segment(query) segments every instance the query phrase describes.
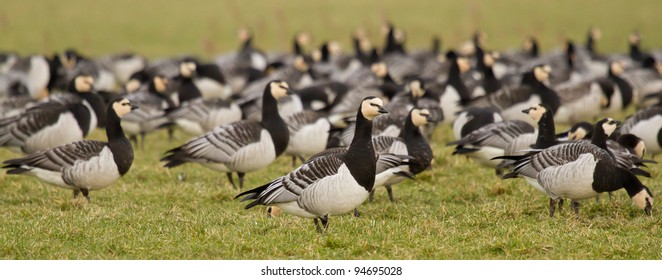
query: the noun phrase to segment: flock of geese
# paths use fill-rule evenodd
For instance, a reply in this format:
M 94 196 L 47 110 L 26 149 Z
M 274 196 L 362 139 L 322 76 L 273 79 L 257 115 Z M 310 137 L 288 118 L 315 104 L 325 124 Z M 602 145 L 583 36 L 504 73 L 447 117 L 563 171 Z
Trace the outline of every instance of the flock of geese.
M 374 48 L 364 31 L 352 34 L 353 52 L 342 52 L 336 42 L 324 42 L 315 48 L 309 33 L 296 33 L 292 52 L 265 52 L 255 47 L 250 30 L 239 31 L 240 49 L 206 61 L 190 56 L 148 60 L 139 54 L 127 53 L 90 58 L 72 49 L 51 56 L 39 55 L 22 56 L 11 52 L 0 53 L 0 145 L 26 155 L 22 158 L 2 159 L 8 174 L 28 174 L 91 199 L 88 193 L 111 185 L 129 171 L 134 159 L 133 149 L 143 149 L 150 133 L 165 128 L 171 137 L 177 129 L 193 137 L 182 145 L 165 151 L 161 161 L 166 169 L 194 163 L 225 174 L 243 202 L 250 201 L 244 208 L 265 205 L 272 216 L 282 212 L 314 220 L 318 232 L 326 231 L 329 216 L 353 212 L 358 216 L 356 208 L 372 196 L 376 187 L 384 186 L 393 202 L 392 186 L 431 169 L 434 156 L 430 144 L 437 126 L 451 125 L 455 141 L 446 144 L 454 147 L 453 154 L 469 156 L 505 179 L 520 178 L 549 197 L 549 216 L 569 198 L 573 210 L 578 214 L 580 201 L 624 188 L 636 207 L 651 215 L 654 194 L 637 177 L 650 176 L 646 164 L 656 163 L 650 157 L 662 150 L 662 52 L 646 52 L 640 49 L 640 36 L 635 32 L 628 37 L 629 50 L 621 54 L 601 54 L 596 47 L 601 35 L 597 28 L 591 28 L 583 45 L 567 40 L 561 49 L 541 54 L 535 37 L 527 38 L 523 48 L 499 52 L 486 50 L 484 34 L 478 32 L 459 48 L 442 52 L 440 39 L 435 37 L 429 50 L 408 51 L 405 47 L 405 32 L 387 23 L 383 46 Z M 264 169 L 282 154 L 291 157 L 294 170 L 257 188 L 244 190 L 244 175 Z M 84 140 L 96 127 L 105 129 L 108 142 Z M 622 123 L 609 116 L 635 106 L 638 111 Z M 568 131 L 555 131 L 557 124 L 573 125 Z

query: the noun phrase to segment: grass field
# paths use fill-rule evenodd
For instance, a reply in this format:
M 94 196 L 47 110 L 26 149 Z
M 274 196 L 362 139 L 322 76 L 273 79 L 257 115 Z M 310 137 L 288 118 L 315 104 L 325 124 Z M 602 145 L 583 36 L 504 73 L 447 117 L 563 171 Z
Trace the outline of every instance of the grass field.
M 165 151 L 186 141 L 188 136 L 178 132 L 174 141 L 168 141 L 165 132 L 147 136 L 149 143 L 144 151 L 137 150 L 133 167 L 125 177 L 107 189 L 92 193 L 92 204 L 80 199 L 74 200 L 70 191 L 46 185 L 33 178 L 0 175 L 0 209 L 3 219 L 0 229 L 0 258 L 11 259 L 662 259 L 662 236 L 659 206 L 655 206 L 652 219 L 635 209 L 624 191 L 618 191 L 610 201 L 605 195 L 599 205 L 592 200 L 584 202 L 578 220 L 568 209 L 550 220 L 547 213 L 547 197 L 520 180 L 501 181 L 490 171 L 463 157 L 451 156 L 452 149 L 444 144 L 451 140 L 450 127 L 439 127 L 433 138 L 435 157 L 433 170 L 394 187 L 396 203 L 389 203 L 383 188 L 377 191 L 375 202 L 361 205 L 362 217 L 343 216 L 331 218 L 328 234 L 318 235 L 311 220 L 286 215 L 268 219 L 262 207 L 243 211 L 244 204 L 232 199 L 236 194 L 223 175 L 193 164 L 170 170 L 162 168 L 158 160 Z M 431 34 L 441 34 L 445 48 L 466 39 L 473 30 L 480 29 L 488 33 L 488 45 L 497 49 L 519 46 L 524 36 L 534 33 L 540 37 L 544 50 L 554 47 L 566 36 L 582 42 L 589 25 L 602 26 L 604 37 L 599 49 L 610 52 L 625 51 L 626 34 L 637 28 L 642 33 L 644 49 L 662 46 L 662 37 L 658 36 L 662 18 L 654 16 L 661 6 L 657 1 L 488 1 L 459 2 L 419 1 L 413 6 L 404 1 L 363 1 L 356 3 L 337 1 L 190 1 L 95 1 L 68 0 L 64 1 L 5 1 L 0 4 L 0 49 L 29 53 L 48 53 L 72 46 L 86 54 L 95 55 L 131 50 L 153 58 L 188 53 L 209 57 L 236 48 L 235 29 L 243 24 L 254 28 L 258 45 L 268 49 L 288 50 L 291 34 L 302 29 L 311 31 L 317 40 L 338 39 L 345 44 L 351 30 L 360 25 L 367 26 L 376 37 L 381 20 L 389 19 L 408 32 L 411 48 L 426 47 Z M 247 174 L 246 188 L 256 187 L 291 170 L 289 158 L 281 158 L 266 170 Z M 650 169 L 655 178 L 642 180 L 658 198 L 662 194 L 661 165 Z M 3 149 L 0 158 L 4 160 L 18 155 Z M 92 138 L 106 139 L 102 131 L 96 131 Z

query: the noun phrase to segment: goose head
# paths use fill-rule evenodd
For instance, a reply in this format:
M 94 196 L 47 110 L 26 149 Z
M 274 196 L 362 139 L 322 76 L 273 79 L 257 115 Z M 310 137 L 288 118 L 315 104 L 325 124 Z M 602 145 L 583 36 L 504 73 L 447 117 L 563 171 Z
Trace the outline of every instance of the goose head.
M 643 186 L 643 189 L 631 197 L 632 200 L 635 206 L 640 209 L 644 210 L 647 215 L 652 216 L 652 206 L 654 202 L 654 199 L 652 193 L 649 188 Z
M 275 80 L 270 82 L 268 86 L 271 94 L 276 100 L 282 99 L 292 92 L 291 91 L 289 87 L 289 86 L 286 82 L 278 80 Z
M 429 123 L 434 122 L 429 111 L 430 110 L 425 109 L 414 108 L 411 112 L 411 116 L 412 122 L 416 127 L 420 127 Z
M 73 89 L 75 92 L 84 93 L 92 92 L 93 90 L 94 79 L 92 76 L 86 75 L 79 75 L 74 78 L 73 83 Z
M 548 112 L 548 108 L 541 104 L 537 104 L 537 105 L 531 107 L 527 109 L 522 110 L 523 113 L 527 114 L 537 123 L 540 121 L 545 113 Z
M 112 109 L 119 118 L 121 118 L 130 112 L 136 109 L 138 109 L 138 106 L 132 105 L 130 101 L 126 98 L 122 98 L 117 100 L 112 103 Z
M 384 105 L 383 101 L 379 98 L 375 97 L 366 97 L 362 102 L 360 107 L 361 113 L 366 119 L 371 120 L 378 116 L 382 114 L 388 113 L 388 111 L 383 107 Z

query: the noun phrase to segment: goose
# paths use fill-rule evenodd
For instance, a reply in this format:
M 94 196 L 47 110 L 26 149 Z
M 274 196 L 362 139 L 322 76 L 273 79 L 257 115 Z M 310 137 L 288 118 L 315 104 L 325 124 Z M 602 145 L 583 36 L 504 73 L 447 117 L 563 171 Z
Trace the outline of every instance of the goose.
M 618 76 L 623 72 L 622 64 L 617 61 L 611 61 L 608 70 L 607 77 L 592 79 L 579 82 L 570 82 L 557 85 L 554 89 L 560 98 L 561 104 L 555 114 L 555 120 L 558 123 L 574 123 L 595 118 L 606 112 L 612 113 L 620 111 L 632 101 L 632 88 L 626 81 Z
M 607 137 L 616 130 L 618 122 L 610 118 L 606 118 L 599 121 L 596 125 L 591 142 L 582 141 L 556 145 L 538 152 L 518 157 L 510 158 L 517 160 L 514 165 L 514 169 L 502 177 L 507 179 L 522 176 L 535 179 L 550 197 L 549 210 L 549 216 L 553 217 L 557 204 L 564 198 L 572 199 L 572 208 L 578 216 L 579 210 L 579 200 L 595 197 L 600 193 L 625 188 L 637 208 L 644 210 L 650 216 L 653 203 L 653 197 L 651 191 L 639 181 L 637 177 L 627 169 L 620 168 L 607 148 L 606 143 Z
M 331 128 L 331 124 L 324 113 L 308 110 L 304 110 L 287 117 L 285 121 L 288 127 L 290 137 L 285 154 L 292 156 L 293 167 L 297 158 L 304 162 L 312 156 L 325 150 L 328 145 L 329 133 Z
M 491 159 L 495 157 L 504 155 L 504 149 L 515 139 L 520 136 L 526 134 L 535 133 L 536 129 L 527 122 L 519 120 L 513 121 L 505 121 L 488 124 L 472 132 L 458 140 L 447 143 L 447 146 L 456 145 L 452 155 L 466 155 L 471 158 L 478 161 L 482 165 L 490 167 L 497 167 L 499 163 Z
M 245 206 L 247 210 L 257 205 L 276 206 L 286 213 L 305 218 L 313 219 L 317 229 L 321 233 L 328 228 L 329 215 L 340 215 L 353 211 L 367 199 L 375 181 L 376 159 L 371 140 L 371 121 L 377 116 L 386 112 L 381 99 L 373 97 L 366 97 L 361 103 L 358 109 L 355 137 L 346 152 L 340 155 L 321 156 L 313 159 L 287 174 L 257 188 L 240 193 L 235 198 L 243 197 L 241 201 L 254 200 Z
M 49 84 L 52 78 L 51 71 L 53 71 L 52 64 L 44 55 L 31 55 L 24 57 L 8 57 L 7 59 L 14 62 L 3 67 L 7 69 L 5 74 L 0 75 L 0 93 L 6 93 L 10 91 L 10 87 L 15 83 L 19 83 L 26 87 L 27 91 L 31 97 L 35 100 L 44 98 L 48 94 L 49 88 Z
M 71 82 L 69 93 L 53 96 L 50 100 L 37 104 L 21 113 L 0 120 L 0 145 L 10 147 L 17 151 L 27 154 L 81 140 L 89 134 L 99 124 L 105 123 L 105 114 L 98 113 L 98 107 L 104 107 L 101 98 L 92 93 L 93 78 L 89 76 L 79 75 Z
M 138 147 L 138 136 L 140 136 L 140 148 L 144 149 L 146 134 L 150 133 L 170 123 L 168 116 L 166 114 L 166 110 L 171 110 L 176 108 L 175 101 L 170 98 L 168 91 L 169 80 L 165 76 L 157 75 L 150 79 L 148 88 L 144 91 L 137 91 L 126 95 L 125 97 L 140 108 L 131 112 L 121 120 L 121 124 L 124 130 L 135 143 Z
M 287 83 L 279 80 L 273 80 L 264 89 L 261 121 L 244 120 L 217 127 L 210 131 L 166 152 L 166 156 L 160 160 L 166 162 L 165 167 L 172 168 L 188 162 L 200 164 L 213 170 L 225 172 L 232 186 L 236 188 L 231 172 L 237 172 L 239 180 L 239 189 L 243 188 L 244 174 L 261 169 L 272 163 L 287 147 L 289 140 L 288 126 L 278 113 L 277 102 L 288 95 L 290 91 Z
M 383 186 L 386 188 L 390 201 L 394 203 L 394 199 L 391 186 L 400 182 L 407 178 L 412 178 L 430 167 L 433 157 L 433 153 L 427 140 L 421 132 L 420 128 L 426 124 L 434 121 L 427 109 L 413 108 L 410 111 L 405 121 L 403 129 L 398 137 L 380 136 L 372 138 L 373 146 L 378 156 L 384 154 L 392 154 L 396 156 L 409 156 L 409 159 L 400 157 L 400 161 L 406 161 L 406 164 L 398 164 L 394 167 L 382 172 L 378 172 L 378 179 L 373 187 Z M 375 188 L 370 191 L 369 201 L 372 202 Z M 383 172 L 384 179 L 379 178 Z
M 443 113 L 443 123 L 452 123 L 456 116 L 457 112 L 461 111 L 462 107 L 468 103 L 470 99 L 470 92 L 462 80 L 460 75 L 470 69 L 469 62 L 467 58 L 454 55 L 450 55 L 451 62 L 448 77 L 445 83 L 441 84 L 434 84 L 430 86 L 429 90 L 431 90 L 432 94 L 439 97 L 439 103 Z
M 662 152 L 662 107 L 650 107 L 650 108 L 638 111 L 636 114 L 626 119 L 618 131 L 622 134 L 632 134 L 637 136 L 645 142 L 648 152 L 653 155 Z
M 538 65 L 528 72 L 522 75 L 522 85 L 514 88 L 505 87 L 498 91 L 492 94 L 474 99 L 470 103 L 471 106 L 484 107 L 492 107 L 497 108 L 505 120 L 519 120 L 527 122 L 533 125 L 532 119 L 522 114 L 521 111 L 530 107 L 535 104 L 543 103 L 549 106 L 552 111 L 557 112 L 561 104 L 558 96 L 554 90 L 548 87 L 545 83 L 548 79 L 551 71 L 550 67 L 546 65 Z
M 235 103 L 229 100 L 225 100 L 220 98 L 214 98 L 206 99 L 199 98 L 184 103 L 167 113 L 168 118 L 186 133 L 194 135 L 201 135 L 211 130 L 216 127 L 238 121 L 242 119 L 242 112 L 240 107 Z
M 90 200 L 89 192 L 107 187 L 128 172 L 134 159 L 133 150 L 131 144 L 124 134 L 119 120 L 125 115 L 136 108 L 128 100 L 123 98 L 110 103 L 107 108 L 107 118 L 106 133 L 108 142 L 89 140 L 83 140 L 37 152 L 23 158 L 11 159 L 3 162 L 3 168 L 9 169 L 6 174 L 27 174 L 35 176 L 41 180 L 63 188 L 72 189 L 75 198 L 81 193 L 86 199 Z
M 459 112 L 452 125 L 453 135 L 456 141 L 461 139 L 470 133 L 484 126 L 489 124 L 503 121 L 503 118 L 496 108 L 490 107 L 476 107 L 470 106 Z

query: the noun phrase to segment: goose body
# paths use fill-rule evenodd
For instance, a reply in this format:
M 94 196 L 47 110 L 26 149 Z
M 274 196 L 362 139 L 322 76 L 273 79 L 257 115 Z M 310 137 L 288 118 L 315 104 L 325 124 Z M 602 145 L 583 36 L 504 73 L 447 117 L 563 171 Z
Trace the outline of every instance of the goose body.
M 231 176 L 231 172 L 238 172 L 240 189 L 243 185 L 243 178 L 245 173 L 255 171 L 265 167 L 275 160 L 277 156 L 283 153 L 287 147 L 289 140 L 289 133 L 285 122 L 278 113 L 277 100 L 286 97 L 289 91 L 289 86 L 284 82 L 276 80 L 271 82 L 265 87 L 263 96 L 262 121 L 245 120 L 219 126 L 208 132 L 187 142 L 183 145 L 168 151 L 166 156 L 160 160 L 166 162 L 165 167 L 174 167 L 188 162 L 197 163 L 217 171 L 226 172 L 233 186 L 235 186 Z
M 103 107 L 102 102 L 99 97 L 90 92 L 92 85 L 92 78 L 88 76 L 78 76 L 72 83 L 70 93 L 54 97 L 42 103 L 38 103 L 21 113 L 0 120 L 0 145 L 12 147 L 21 152 L 27 154 L 81 140 L 100 124 L 105 122 L 105 114 L 98 114 L 98 107 Z
M 357 116 L 356 136 L 347 151 L 339 155 L 333 154 L 316 157 L 305 163 L 290 173 L 260 187 L 241 193 L 237 197 L 244 197 L 241 201 L 253 199 L 245 208 L 248 209 L 257 205 L 277 206 L 287 213 L 301 217 L 314 219 L 318 231 L 323 232 L 317 221 L 320 220 L 325 229 L 328 225 L 328 216 L 345 214 L 355 209 L 366 200 L 375 180 L 376 164 L 376 159 L 371 141 L 371 119 L 384 112 L 382 100 L 372 97 L 368 97 L 360 104 Z
M 637 207 L 649 213 L 653 202 L 652 193 L 628 170 L 618 166 L 611 153 L 607 150 L 606 139 L 616 128 L 618 122 L 608 118 L 598 122 L 591 143 L 584 141 L 575 142 L 557 145 L 544 149 L 538 152 L 519 157 L 515 163 L 513 171 L 505 175 L 504 178 L 513 178 L 519 176 L 535 179 L 550 198 L 550 216 L 553 216 L 556 204 L 563 198 L 573 199 L 572 207 L 578 214 L 579 200 L 595 197 L 600 193 L 617 190 L 624 187 Z
M 622 134 L 630 133 L 635 135 L 642 139 L 645 143 L 649 153 L 654 154 L 662 152 L 662 107 L 652 107 L 640 111 L 631 117 L 625 120 L 619 131 Z
M 107 187 L 129 171 L 133 161 L 133 151 L 130 143 L 123 132 L 120 123 L 120 118 L 135 108 L 127 99 L 121 99 L 109 104 L 107 112 L 108 120 L 106 131 L 108 142 L 88 140 L 83 140 L 37 152 L 23 158 L 13 159 L 4 161 L 4 168 L 8 168 L 7 174 L 21 174 L 26 173 L 35 176 L 44 181 L 64 188 L 73 189 L 75 197 L 81 192 L 89 200 L 89 191 L 96 190 Z

